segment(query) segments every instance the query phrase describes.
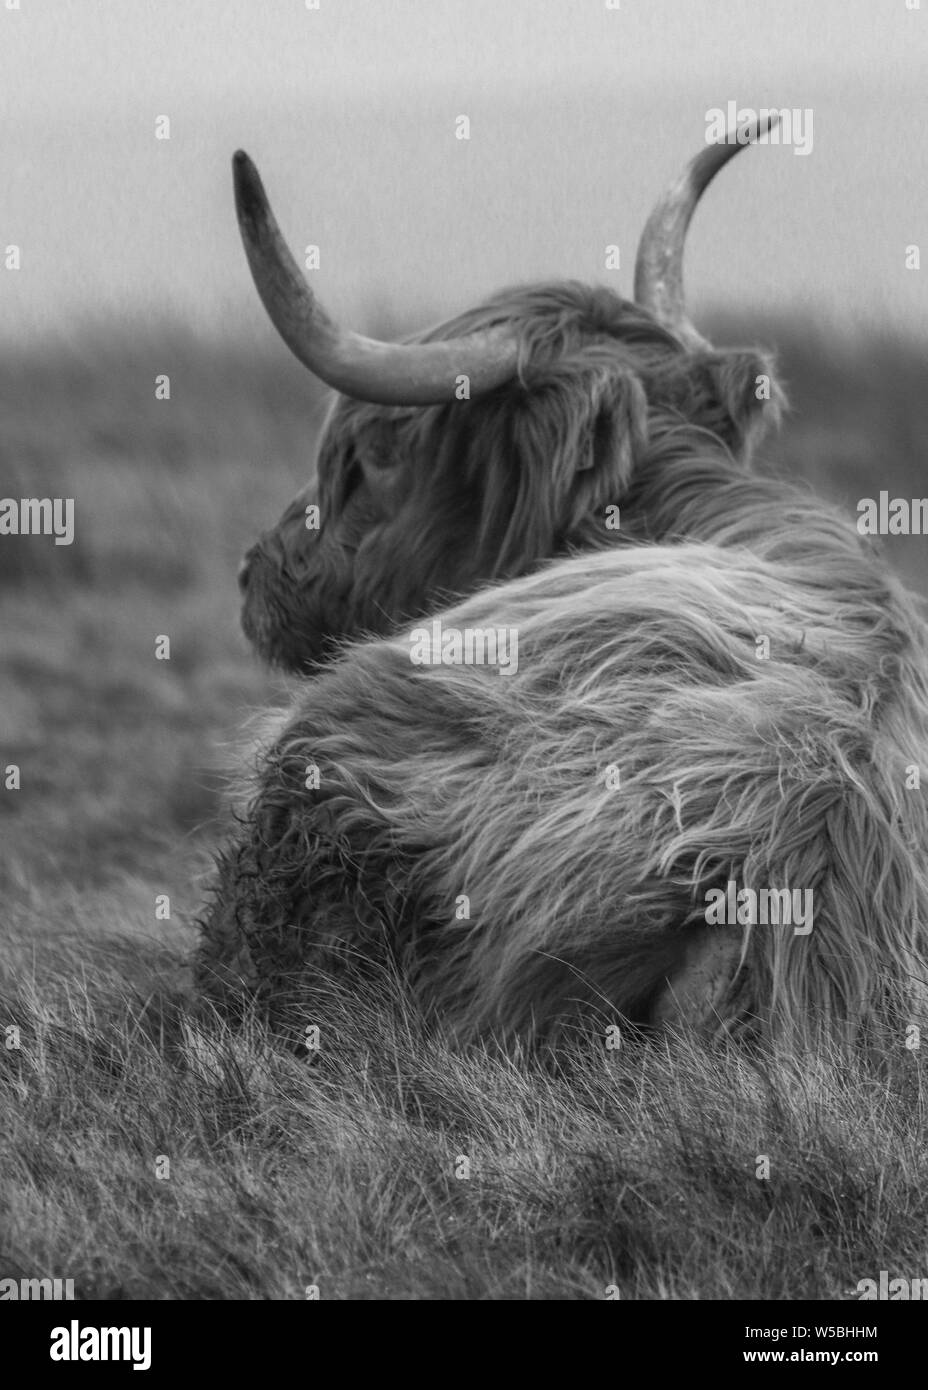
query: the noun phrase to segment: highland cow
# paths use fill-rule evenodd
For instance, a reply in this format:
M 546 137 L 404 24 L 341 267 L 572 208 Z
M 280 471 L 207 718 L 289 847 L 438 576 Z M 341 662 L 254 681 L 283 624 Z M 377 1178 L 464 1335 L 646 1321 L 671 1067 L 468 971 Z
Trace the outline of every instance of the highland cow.
M 282 665 L 315 671 L 264 740 L 238 832 L 223 854 L 199 961 L 200 986 L 218 998 L 247 987 L 283 1020 L 333 971 L 397 960 L 420 998 L 457 1035 L 553 1039 L 580 1017 L 742 1032 L 802 1046 L 826 1037 L 852 1043 L 924 1018 L 928 954 L 928 817 L 917 775 L 928 751 L 928 636 L 915 603 L 849 523 L 798 486 L 750 471 L 752 439 L 779 407 L 769 365 L 754 352 L 713 352 L 687 323 L 682 307 L 682 240 L 700 192 L 732 146 L 705 150 L 650 217 L 639 255 L 635 306 L 604 290 L 555 285 L 503 296 L 412 345 L 363 345 L 334 326 L 294 275 L 251 165 L 238 161 L 239 213 L 255 278 L 275 322 L 301 357 L 330 384 L 380 403 L 337 402 L 320 450 L 319 495 L 326 521 L 318 538 L 306 539 L 302 496 L 248 562 L 245 624 L 262 652 Z M 484 665 L 414 664 L 409 620 L 426 612 L 448 630 L 505 629 L 518 635 L 519 665 L 506 673 Z M 742 912 L 742 900 L 787 903 L 808 903 L 808 929 Z M 472 400 L 449 402 L 448 376 L 470 378 Z M 708 906 L 723 900 L 739 909 L 723 921 Z M 387 630 L 393 636 L 348 643 L 355 634 Z M 618 532 L 605 525 L 612 507 L 622 508 Z
M 754 350 L 714 350 L 688 322 L 683 301 L 682 262 L 686 229 L 702 191 L 739 145 L 708 146 L 656 205 L 640 242 L 635 273 L 636 304 L 605 287 L 566 282 L 512 289 L 405 344 L 374 343 L 337 327 L 309 292 L 278 230 L 256 171 L 244 153 L 235 156 L 236 194 L 241 230 L 256 284 L 276 326 L 300 359 L 339 392 L 322 433 L 314 474 L 275 527 L 254 545 L 240 568 L 245 632 L 264 658 L 287 669 L 303 672 L 330 655 L 344 637 L 380 633 L 494 582 L 529 572 L 552 557 L 644 541 L 706 538 L 734 510 L 745 514 L 756 503 L 805 507 L 805 500 L 758 479 L 746 490 L 746 466 L 759 436 L 778 419 L 781 398 L 770 359 Z M 706 460 L 684 514 L 677 507 L 679 466 L 697 456 Z M 307 527 L 307 507 L 318 507 L 319 531 Z

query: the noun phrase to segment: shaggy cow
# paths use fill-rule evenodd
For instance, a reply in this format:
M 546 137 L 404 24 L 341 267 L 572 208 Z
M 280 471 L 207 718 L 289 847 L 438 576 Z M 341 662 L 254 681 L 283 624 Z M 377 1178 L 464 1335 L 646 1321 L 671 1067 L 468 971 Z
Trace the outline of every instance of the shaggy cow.
M 634 307 L 605 291 L 558 285 L 504 296 L 411 346 L 364 345 L 337 329 L 298 282 L 250 165 L 238 161 L 240 217 L 259 289 L 288 342 L 328 382 L 380 404 L 337 403 L 319 454 L 323 532 L 307 540 L 302 499 L 250 557 L 245 625 L 270 658 L 295 668 L 329 654 L 333 639 L 430 611 L 443 593 L 480 589 L 419 632 L 353 644 L 301 687 L 288 714 L 267 734 L 238 834 L 223 855 L 198 967 L 203 989 L 253 988 L 282 1019 L 332 970 L 389 955 L 398 960 L 421 998 L 462 1039 L 486 1033 L 548 1040 L 578 1016 L 751 1030 L 780 1041 L 852 1040 L 923 1018 L 928 958 L 928 816 L 914 769 L 928 753 L 928 638 L 913 601 L 846 522 L 787 483 L 751 474 L 745 461 L 767 367 L 754 353 L 713 353 L 684 321 L 681 294 L 682 241 L 697 195 L 732 147 L 704 151 L 652 216 L 642 244 Z M 494 630 L 516 635 L 518 663 L 444 664 L 441 635 Z M 447 402 L 448 376 L 470 378 L 472 400 Z M 607 531 L 604 510 L 621 503 L 622 529 Z

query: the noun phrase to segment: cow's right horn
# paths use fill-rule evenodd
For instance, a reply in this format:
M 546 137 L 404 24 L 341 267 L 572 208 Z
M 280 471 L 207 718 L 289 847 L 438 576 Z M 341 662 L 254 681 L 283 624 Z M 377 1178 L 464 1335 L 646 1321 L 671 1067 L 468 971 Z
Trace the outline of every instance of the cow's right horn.
M 707 346 L 686 315 L 683 281 L 683 258 L 686 234 L 699 199 L 717 172 L 745 145 L 753 143 L 777 124 L 779 116 L 771 111 L 763 122 L 755 121 L 727 134 L 725 142 L 710 144 L 690 161 L 682 173 L 665 191 L 652 210 L 640 239 L 635 266 L 635 300 L 688 346 Z

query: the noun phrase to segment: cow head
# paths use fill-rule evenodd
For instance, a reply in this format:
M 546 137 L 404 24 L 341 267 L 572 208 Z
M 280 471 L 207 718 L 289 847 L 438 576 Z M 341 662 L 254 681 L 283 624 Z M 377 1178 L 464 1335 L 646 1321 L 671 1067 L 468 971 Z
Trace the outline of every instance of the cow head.
M 242 151 L 234 159 L 238 219 L 254 280 L 269 315 L 291 349 L 311 371 L 338 392 L 320 441 L 314 474 L 275 527 L 254 544 L 240 569 L 245 632 L 264 658 L 287 669 L 302 670 L 329 655 L 340 638 L 381 632 L 495 580 L 510 578 L 576 546 L 611 543 L 606 510 L 623 504 L 633 477 L 667 436 L 694 429 L 734 456 L 746 454 L 760 416 L 754 384 L 765 363 L 755 353 L 714 351 L 686 320 L 681 266 L 686 230 L 703 189 L 731 155 L 759 133 L 755 127 L 736 142 L 706 147 L 658 202 L 646 225 L 637 256 L 634 304 L 606 288 L 567 283 L 517 288 L 403 343 L 386 345 L 339 328 L 312 295 L 280 234 L 256 170 Z M 623 538 L 647 532 L 647 519 L 622 514 Z

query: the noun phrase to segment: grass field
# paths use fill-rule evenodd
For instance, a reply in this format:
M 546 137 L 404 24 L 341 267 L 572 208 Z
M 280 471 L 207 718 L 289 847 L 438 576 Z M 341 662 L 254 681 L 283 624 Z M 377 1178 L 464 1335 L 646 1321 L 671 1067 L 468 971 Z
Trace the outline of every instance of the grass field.
M 265 334 L 258 349 L 201 343 L 168 326 L 140 328 L 4 357 L 0 374 L 0 496 L 75 497 L 75 544 L 57 548 L 49 537 L 0 539 L 0 768 L 21 767 L 21 790 L 0 789 L 0 1072 L 0 1277 L 73 1277 L 78 1298 L 303 1298 L 310 1284 L 325 1298 L 603 1298 L 615 1286 L 624 1298 L 847 1298 L 863 1278 L 928 1276 L 928 1157 L 923 1053 L 898 1050 L 880 1080 L 824 1058 L 765 1065 L 737 1053 L 633 1044 L 610 1054 L 599 1037 L 582 1037 L 555 1062 L 452 1050 L 422 1026 L 395 980 L 362 999 L 333 992 L 321 1023 L 321 1048 L 303 1058 L 277 1050 L 255 1019 L 232 1030 L 193 999 L 187 963 L 211 851 L 221 833 L 223 788 L 248 711 L 285 697 L 286 684 L 257 667 L 239 631 L 235 573 L 239 555 L 302 483 L 323 403 L 309 380 Z M 892 338 L 833 344 L 815 332 L 770 324 L 759 334 L 725 323 L 722 336 L 777 343 L 796 411 L 769 455 L 848 504 L 882 489 L 908 497 L 923 494 L 928 453 L 928 352 Z M 928 538 L 888 538 L 889 553 L 912 585 L 928 593 Z M 170 375 L 171 400 L 155 400 L 155 376 Z M 156 637 L 170 637 L 171 660 L 155 660 Z

